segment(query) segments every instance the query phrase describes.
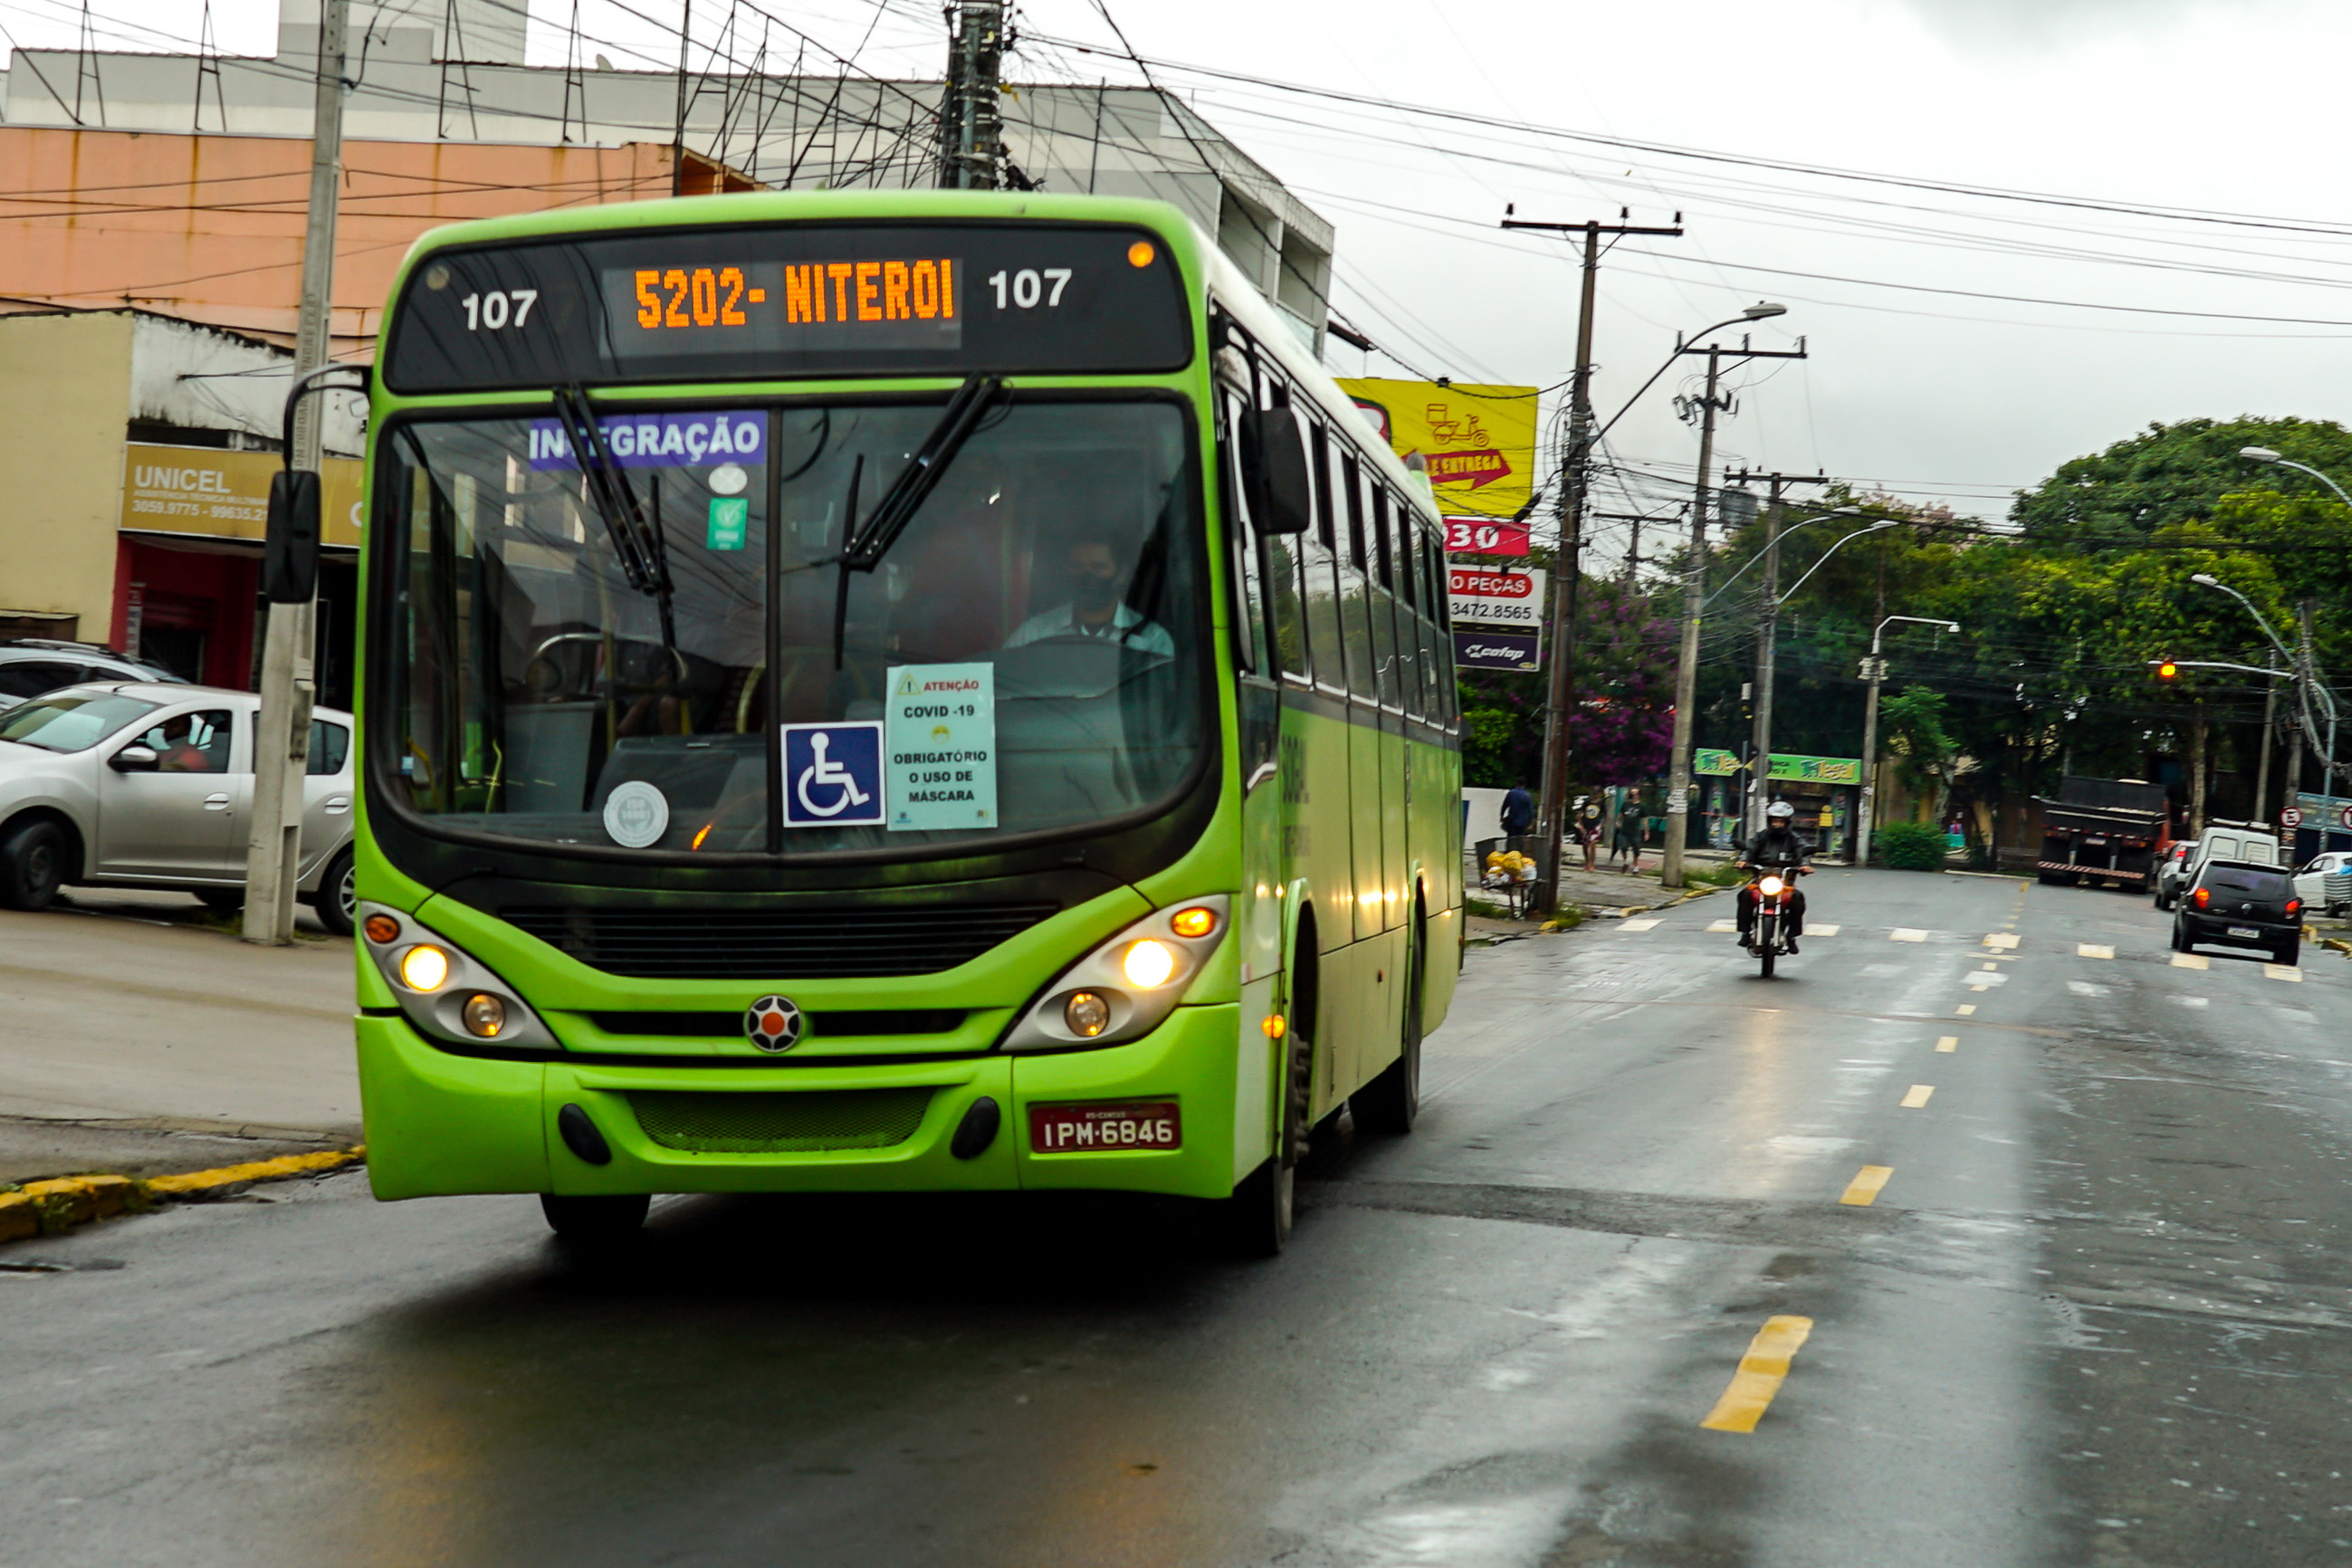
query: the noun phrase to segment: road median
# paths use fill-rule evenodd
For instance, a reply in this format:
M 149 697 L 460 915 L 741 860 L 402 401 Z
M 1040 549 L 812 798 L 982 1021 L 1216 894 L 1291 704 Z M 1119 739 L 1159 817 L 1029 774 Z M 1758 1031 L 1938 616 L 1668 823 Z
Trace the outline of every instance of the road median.
M 93 1173 L 57 1177 L 0 1189 L 0 1243 L 62 1234 L 83 1225 L 174 1201 L 202 1201 L 233 1196 L 255 1184 L 325 1174 L 362 1162 L 364 1145 L 305 1153 L 141 1179 L 116 1173 Z

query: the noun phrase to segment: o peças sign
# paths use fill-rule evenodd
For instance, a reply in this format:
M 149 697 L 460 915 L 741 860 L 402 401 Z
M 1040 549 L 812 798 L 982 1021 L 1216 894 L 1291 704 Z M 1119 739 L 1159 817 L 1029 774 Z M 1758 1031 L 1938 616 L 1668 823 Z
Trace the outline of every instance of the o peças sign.
M 1548 574 L 1543 570 L 1505 571 L 1457 565 L 1448 566 L 1449 608 L 1454 623 L 1533 630 L 1542 625 Z

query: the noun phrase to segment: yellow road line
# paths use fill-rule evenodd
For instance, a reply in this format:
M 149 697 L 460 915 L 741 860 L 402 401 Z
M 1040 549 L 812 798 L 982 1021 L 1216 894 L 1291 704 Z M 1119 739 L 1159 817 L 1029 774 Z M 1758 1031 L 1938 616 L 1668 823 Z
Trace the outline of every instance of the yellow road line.
M 2078 956 L 2090 959 L 2113 960 L 2115 955 L 2112 945 L 2105 944 L 2079 943 L 2077 947 Z
M 1956 1010 L 1956 1016 L 1973 1016 L 1978 1009 L 1975 1004 L 1965 1004 L 1958 1006 Z
M 1901 1108 L 1911 1109 L 1925 1108 L 1935 1089 L 1932 1085 L 1912 1085 L 1899 1104 Z
M 1959 1039 L 1956 1037 L 1942 1037 L 1937 1039 L 1935 1047 L 1936 1051 L 1948 1053 L 1957 1051 Z
M 1771 1317 L 1754 1337 L 1724 1393 L 1701 1425 L 1705 1429 L 1751 1434 L 1787 1377 L 1792 1359 L 1811 1333 L 1812 1319 L 1784 1315 Z
M 1842 1205 L 1866 1206 L 1872 1205 L 1893 1174 L 1892 1166 L 1864 1165 L 1850 1184 L 1839 1200 Z
M 2012 950 L 2017 947 L 2019 940 L 2014 934 L 1997 932 L 1987 935 L 1982 944 L 1989 948 Z
M 2195 970 L 2207 970 L 2210 966 L 2210 960 L 2206 955 L 2186 952 L 2175 952 L 2170 959 L 2171 966 Z

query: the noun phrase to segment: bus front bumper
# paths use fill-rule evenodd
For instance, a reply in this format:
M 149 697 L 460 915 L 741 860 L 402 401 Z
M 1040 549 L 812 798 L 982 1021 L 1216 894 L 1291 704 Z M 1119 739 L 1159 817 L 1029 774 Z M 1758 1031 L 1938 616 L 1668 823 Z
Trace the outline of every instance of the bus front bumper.
M 379 1199 L 488 1193 L 635 1194 L 1096 1189 L 1223 1198 L 1234 1185 L 1236 1005 L 1181 1006 L 1157 1031 L 1126 1045 L 1047 1055 L 981 1057 L 881 1066 L 795 1064 L 789 1068 L 610 1066 L 576 1052 L 531 1060 L 487 1059 L 446 1052 L 426 1042 L 400 1016 L 368 1014 L 356 1019 L 370 1183 Z M 912 1132 L 873 1146 L 745 1151 L 741 1112 L 762 1120 L 753 1097 L 879 1090 L 863 1103 L 896 1105 L 901 1123 L 861 1135 L 889 1139 L 911 1118 Z M 1175 1104 L 1181 1129 L 1178 1146 L 1042 1152 L 1032 1147 L 1031 1107 L 1125 1103 Z M 982 1096 L 997 1101 L 1002 1124 L 986 1147 L 961 1158 L 950 1146 L 967 1114 Z M 603 1164 L 585 1160 L 563 1139 L 558 1118 L 574 1104 L 589 1117 L 610 1155 Z

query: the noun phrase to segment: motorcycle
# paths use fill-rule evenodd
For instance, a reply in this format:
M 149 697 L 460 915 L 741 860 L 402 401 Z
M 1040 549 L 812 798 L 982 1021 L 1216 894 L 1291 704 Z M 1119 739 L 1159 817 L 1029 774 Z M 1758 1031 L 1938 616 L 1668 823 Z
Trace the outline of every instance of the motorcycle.
M 1759 961 L 1761 978 L 1772 978 L 1779 955 L 1792 950 L 1792 942 L 1787 927 L 1793 914 L 1794 879 L 1811 873 L 1811 867 L 1777 865 L 1752 867 L 1749 887 L 1757 898 L 1748 945 Z

